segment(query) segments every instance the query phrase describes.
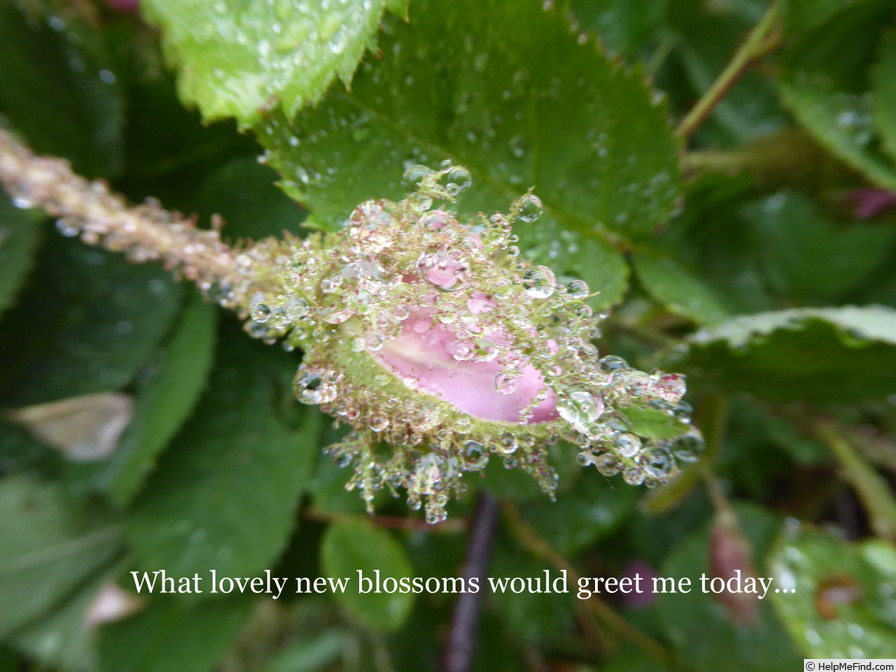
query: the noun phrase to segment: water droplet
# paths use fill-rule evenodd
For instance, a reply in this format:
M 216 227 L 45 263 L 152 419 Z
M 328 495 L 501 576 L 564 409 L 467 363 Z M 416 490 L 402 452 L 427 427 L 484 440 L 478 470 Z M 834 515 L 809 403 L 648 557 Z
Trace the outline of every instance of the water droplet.
M 445 291 L 456 291 L 464 287 L 467 282 L 468 268 L 463 259 L 450 252 L 423 253 L 418 260 L 417 266 L 426 281 Z
M 506 455 L 512 455 L 517 449 L 518 445 L 516 437 L 512 433 L 506 432 L 500 436 L 498 445 L 500 452 Z
M 543 213 L 543 205 L 541 200 L 533 194 L 524 195 L 518 202 L 519 212 L 518 218 L 523 222 L 530 223 L 537 221 Z
M 438 230 L 452 223 L 452 218 L 450 214 L 442 210 L 433 210 L 422 214 L 418 220 L 419 224 L 431 230 Z
M 620 357 L 612 355 L 607 355 L 600 360 L 600 368 L 604 373 L 608 373 L 629 371 L 631 368 L 627 361 Z
M 62 218 L 56 221 L 56 228 L 60 234 L 66 237 L 72 237 L 77 236 L 80 231 L 80 228 L 76 220 L 71 218 Z M 16 204 L 20 207 L 31 207 L 30 204 L 25 206 Z
M 472 179 L 469 170 L 461 166 L 452 166 L 445 175 L 445 189 L 452 195 L 456 195 L 462 191 L 470 187 L 472 183 Z
M 575 427 L 581 427 L 598 418 L 603 410 L 603 402 L 594 392 L 584 386 L 576 385 L 562 390 L 558 397 L 556 407 L 560 416 L 569 422 Z
M 337 30 L 330 39 L 329 44 L 329 48 L 332 53 L 337 55 L 342 53 L 346 48 L 349 38 L 348 32 L 344 27 Z
M 495 388 L 500 394 L 509 395 L 517 391 L 519 378 L 514 376 L 510 376 L 503 372 L 499 372 L 495 377 Z
M 514 158 L 520 159 L 524 157 L 528 149 L 528 144 L 524 136 L 518 134 L 518 135 L 513 136 L 509 142 L 509 147 L 511 154 Z
M 266 304 L 262 303 L 258 303 L 253 306 L 251 310 L 250 316 L 256 323 L 263 324 L 269 320 L 272 312 L 270 307 Z
M 431 177 L 434 173 L 430 168 L 420 165 L 412 165 L 403 172 L 403 186 L 408 192 L 412 192 L 416 191 L 422 187 L 425 180 Z
M 350 306 L 347 306 L 341 297 L 334 295 L 329 295 L 322 300 L 320 305 L 317 310 L 317 314 L 320 319 L 329 324 L 337 325 L 345 322 L 355 314 L 355 309 Z
M 300 297 L 292 297 L 285 303 L 284 308 L 285 314 L 289 320 L 294 321 L 303 319 L 309 314 L 309 303 Z
M 365 346 L 367 350 L 372 351 L 377 351 L 381 350 L 386 340 L 379 334 L 369 334 L 365 340 Z
M 628 458 L 632 458 L 636 456 L 641 449 L 641 441 L 639 437 L 630 433 L 624 433 L 617 436 L 614 441 L 617 452 L 621 457 Z
M 623 480 L 630 485 L 641 485 L 644 481 L 645 475 L 642 469 L 636 466 L 630 466 L 623 471 Z
M 660 372 L 656 380 L 653 385 L 653 389 L 661 399 L 672 404 L 677 404 L 686 391 L 686 382 L 683 376 L 675 374 L 665 374 Z
M 522 284 L 528 294 L 534 298 L 542 299 L 550 297 L 554 292 L 555 278 L 553 272 L 548 268 L 544 266 L 535 266 L 528 269 L 523 273 L 522 280 Z
M 576 456 L 576 461 L 578 465 L 582 467 L 586 467 L 596 462 L 597 458 L 589 451 L 580 451 Z
M 676 438 L 671 446 L 675 457 L 683 462 L 695 462 L 699 459 L 699 455 L 703 452 L 705 444 L 702 435 L 695 429 Z
M 566 287 L 566 293 L 568 298 L 579 300 L 587 298 L 590 294 L 590 289 L 586 282 L 577 279 L 568 283 Z
M 604 453 L 597 457 L 594 463 L 597 469 L 602 475 L 610 477 L 614 476 L 620 472 L 622 468 L 622 463 L 617 456 L 610 453 Z
M 466 465 L 468 470 L 479 470 L 485 467 L 488 462 L 488 453 L 483 445 L 476 441 L 470 440 L 463 443 L 463 451 Z
M 293 382 L 293 389 L 296 396 L 302 403 L 311 404 L 323 404 L 331 402 L 336 396 L 336 386 L 326 380 L 329 375 L 326 370 L 314 368 L 308 368 L 302 365 L 298 370 Z
M 380 414 L 374 414 L 369 417 L 368 425 L 371 430 L 378 433 L 387 429 L 389 425 L 389 420 L 387 416 Z
M 671 453 L 664 449 L 660 448 L 656 448 L 652 452 L 648 461 L 644 466 L 644 470 L 652 478 L 662 482 L 667 480 L 675 467 L 675 463 Z

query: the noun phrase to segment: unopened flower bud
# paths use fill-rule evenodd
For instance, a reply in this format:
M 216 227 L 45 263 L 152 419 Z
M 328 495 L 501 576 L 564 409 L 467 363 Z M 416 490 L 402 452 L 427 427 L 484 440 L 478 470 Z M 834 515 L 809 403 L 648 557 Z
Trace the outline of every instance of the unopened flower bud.
M 614 366 L 602 366 L 591 338 L 597 331 L 597 318 L 585 302 L 591 291 L 581 280 L 560 282 L 551 269 L 522 261 L 511 228 L 514 220 L 536 221 L 544 205 L 530 193 L 513 203 L 508 214 L 462 221 L 445 206 L 470 182 L 467 170 L 446 164 L 438 172 L 413 165 L 405 181 L 414 191 L 403 201 L 372 200 L 357 206 L 343 231 L 295 241 L 290 251 L 268 250 L 270 255 L 284 257 L 278 285 L 286 290 L 278 296 L 258 295 L 246 330 L 270 342 L 279 338 L 306 352 L 295 379 L 295 393 L 302 402 L 316 404 L 354 428 L 344 441 L 328 450 L 340 464 L 355 466 L 350 487 L 358 487 L 369 504 L 383 486 L 405 488 L 412 508 L 425 505 L 428 521 L 441 521 L 449 496 L 463 492 L 462 474 L 482 469 L 491 458 L 528 471 L 549 494 L 556 490 L 556 476 L 546 459 L 546 446 L 561 439 L 574 443 L 604 474 L 623 472 L 628 483 L 661 484 L 675 473 L 674 442 L 636 436 L 621 409 L 661 402 L 673 414 L 685 389 L 682 377 L 637 372 L 616 357 Z M 695 429 L 688 441 L 700 441 Z

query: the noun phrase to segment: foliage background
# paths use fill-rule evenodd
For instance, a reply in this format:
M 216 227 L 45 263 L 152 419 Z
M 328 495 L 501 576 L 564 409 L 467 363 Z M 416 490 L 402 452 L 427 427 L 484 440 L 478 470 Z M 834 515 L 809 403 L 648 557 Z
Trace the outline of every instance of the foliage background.
M 488 595 L 481 614 L 475 669 L 755 669 L 795 669 L 802 657 L 896 657 L 896 509 L 891 488 L 896 459 L 896 222 L 887 191 L 896 189 L 896 10 L 888 0 L 789 0 L 773 6 L 758 0 L 606 0 L 409 2 L 143 2 L 144 20 L 100 3 L 2 0 L 0 4 L 0 121 L 40 151 L 64 157 L 83 175 L 104 178 L 137 203 L 149 197 L 206 221 L 220 212 L 232 240 L 337 226 L 356 203 L 373 196 L 399 198 L 402 168 L 449 158 L 472 169 L 475 187 L 457 205 L 464 212 L 493 211 L 533 185 L 546 205 L 546 217 L 520 233 L 525 254 L 601 290 L 594 307 L 614 309 L 598 345 L 639 365 L 683 372 L 709 448 L 701 461 L 668 487 L 647 492 L 575 467 L 573 446 L 559 447 L 553 462 L 563 477 L 557 503 L 549 502 L 524 476 L 491 466 L 475 485 L 504 502 L 490 569 L 492 576 L 536 576 L 570 566 L 584 576 L 620 576 L 637 565 L 673 578 L 742 568 L 798 588 L 760 604 L 696 594 L 660 596 L 644 605 L 617 598 L 580 603 L 570 595 Z M 112 456 L 92 464 L 71 461 L 4 416 L 0 439 L 0 670 L 397 670 L 436 667 L 451 616 L 454 596 L 294 596 L 280 601 L 203 595 L 153 596 L 133 617 L 99 627 L 85 627 L 84 610 L 107 582 L 128 587 L 131 569 L 252 576 L 271 568 L 277 576 L 340 576 L 359 568 L 391 575 L 454 576 L 462 562 L 474 493 L 452 507 L 448 525 L 430 529 L 399 500 L 381 499 L 373 519 L 320 449 L 341 435 L 325 416 L 295 404 L 289 385 L 300 355 L 250 341 L 236 322 L 155 266 L 139 266 L 61 235 L 37 211 L 20 209 L 0 201 L 0 407 L 11 409 L 97 392 L 125 391 L 135 400 L 135 416 Z M 693 134 L 674 130 L 769 11 L 763 53 Z

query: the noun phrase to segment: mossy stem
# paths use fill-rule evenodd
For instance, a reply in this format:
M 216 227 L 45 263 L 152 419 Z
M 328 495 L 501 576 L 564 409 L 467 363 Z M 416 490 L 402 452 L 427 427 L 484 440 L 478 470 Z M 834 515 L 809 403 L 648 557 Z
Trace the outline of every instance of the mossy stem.
M 262 273 L 250 273 L 240 267 L 238 260 L 240 251 L 224 243 L 219 235 L 220 219 L 213 219 L 212 229 L 199 229 L 193 219 L 165 210 L 153 200 L 132 208 L 102 180 L 88 180 L 73 172 L 68 162 L 59 158 L 38 156 L 7 131 L 0 129 L 0 183 L 16 205 L 25 208 L 39 208 L 58 220 L 64 235 L 79 236 L 83 242 L 126 254 L 129 260 L 136 263 L 159 261 L 181 278 L 194 282 L 207 292 L 214 285 L 230 287 L 233 296 L 222 305 L 245 312 L 253 294 L 262 290 L 277 291 L 276 287 L 262 287 L 256 278 L 263 277 L 267 286 L 269 279 Z

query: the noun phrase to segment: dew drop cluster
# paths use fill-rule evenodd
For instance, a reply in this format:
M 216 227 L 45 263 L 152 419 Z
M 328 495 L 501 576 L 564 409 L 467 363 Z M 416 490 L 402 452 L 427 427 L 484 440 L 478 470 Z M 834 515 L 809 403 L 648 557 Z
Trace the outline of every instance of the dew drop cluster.
M 288 253 L 280 250 L 279 277 L 255 286 L 283 288 L 277 292 L 260 291 L 251 298 L 246 329 L 253 336 L 305 352 L 293 382 L 299 401 L 315 405 L 353 428 L 344 440 L 326 450 L 339 465 L 354 469 L 347 488 L 359 490 L 370 507 L 378 490 L 405 491 L 412 509 L 424 508 L 428 522 L 441 522 L 449 499 L 464 492 L 464 473 L 482 471 L 491 461 L 527 471 L 553 497 L 558 477 L 547 461 L 547 448 L 563 440 L 578 447 L 577 463 L 594 466 L 605 476 L 620 474 L 628 484 L 654 486 L 668 481 L 678 471 L 678 463 L 696 460 L 704 442 L 693 427 L 675 438 L 662 440 L 638 435 L 625 411 L 633 407 L 656 409 L 689 425 L 690 407 L 682 401 L 686 381 L 676 374 L 638 371 L 616 356 L 601 357 L 592 341 L 599 336 L 599 319 L 587 302 L 593 291 L 582 281 L 560 282 L 552 270 L 521 258 L 513 223 L 538 221 L 545 207 L 532 192 L 514 200 L 508 212 L 461 219 L 452 208 L 455 197 L 471 185 L 470 172 L 447 161 L 438 170 L 412 165 L 403 176 L 408 195 L 403 201 L 371 200 L 356 207 L 339 233 L 317 233 L 303 240 L 291 240 Z

